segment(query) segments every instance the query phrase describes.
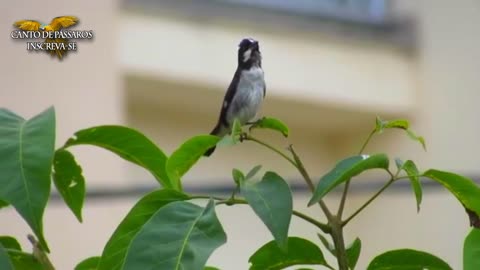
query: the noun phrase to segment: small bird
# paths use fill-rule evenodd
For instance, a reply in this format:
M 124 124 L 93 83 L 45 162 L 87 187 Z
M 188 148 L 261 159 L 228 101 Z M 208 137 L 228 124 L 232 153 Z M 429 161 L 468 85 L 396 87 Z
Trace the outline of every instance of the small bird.
M 264 78 L 264 72 L 262 68 L 262 56 L 259 49 L 259 42 L 251 38 L 246 38 L 240 41 L 238 49 L 238 65 L 232 80 L 225 95 L 217 124 L 210 134 L 221 137 L 230 133 L 234 120 L 237 119 L 242 126 L 255 117 L 260 108 L 266 93 L 266 86 Z M 204 156 L 209 156 L 215 151 L 215 146 L 205 152 Z
M 59 16 L 61 17 L 56 17 L 51 21 L 49 25 L 40 23 L 40 22 L 33 20 L 21 20 L 14 23 L 14 27 L 15 26 L 22 30 L 27 31 L 48 31 L 46 32 L 54 31 L 58 31 L 63 28 L 67 28 L 74 25 L 78 23 L 78 18 L 74 16 Z M 62 38 L 48 38 L 44 41 L 47 43 L 62 43 L 67 44 L 69 40 Z M 65 55 L 67 51 L 59 49 L 51 50 L 50 51 L 51 56 L 56 54 L 60 60 Z

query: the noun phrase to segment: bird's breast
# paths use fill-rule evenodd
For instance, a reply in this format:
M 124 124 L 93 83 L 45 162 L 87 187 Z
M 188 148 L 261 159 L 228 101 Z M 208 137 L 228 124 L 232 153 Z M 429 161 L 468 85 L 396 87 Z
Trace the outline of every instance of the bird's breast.
M 229 115 L 229 122 L 233 121 L 234 118 L 238 118 L 242 124 L 244 124 L 254 118 L 260 108 L 262 101 L 263 101 L 265 84 L 263 70 L 258 67 L 245 70 L 241 73 L 237 89 Z

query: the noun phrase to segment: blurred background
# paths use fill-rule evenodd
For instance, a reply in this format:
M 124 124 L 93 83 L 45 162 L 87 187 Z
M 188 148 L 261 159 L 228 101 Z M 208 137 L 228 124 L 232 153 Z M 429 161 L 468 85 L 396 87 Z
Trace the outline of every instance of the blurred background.
M 57 114 L 57 146 L 61 145 L 77 130 L 101 124 L 120 124 L 136 128 L 151 138 L 169 155 L 187 138 L 209 132 L 216 122 L 223 96 L 236 68 L 236 48 L 242 37 L 254 37 L 260 41 L 267 86 L 267 97 L 261 114 L 281 119 L 291 127 L 291 136 L 287 141 L 279 135 L 259 130 L 256 135 L 282 146 L 293 142 L 314 179 L 318 179 L 340 159 L 356 153 L 375 123 L 375 115 L 387 119 L 403 117 L 410 120 L 415 131 L 426 138 L 428 152 L 399 131 L 390 131 L 376 137 L 366 152 L 386 152 L 392 157 L 415 160 L 421 170 L 435 168 L 452 171 L 478 179 L 480 172 L 478 161 L 480 129 L 479 118 L 480 2 L 471 0 L 446 1 L 380 0 L 263 0 L 139 0 L 69 1 L 57 0 L 0 2 L 0 72 L 1 76 L 0 105 L 28 118 L 53 105 Z M 88 193 L 84 210 L 84 224 L 79 224 L 57 195 L 50 200 L 45 216 L 45 233 L 52 250 L 51 259 L 59 269 L 72 269 L 76 263 L 87 256 L 100 255 L 104 245 L 119 222 L 142 195 L 156 187 L 156 181 L 142 169 L 126 163 L 111 153 L 91 147 L 77 147 L 73 151 L 84 170 Z M 455 269 L 461 269 L 463 239 L 469 230 L 467 216 L 459 203 L 439 186 L 424 181 L 424 200 L 418 215 L 409 182 L 396 183 L 346 228 L 347 243 L 358 237 L 364 242 L 358 268 L 365 269 L 371 259 L 384 250 L 409 247 L 430 252 L 445 259 Z M 189 192 L 228 194 L 232 188 L 231 171 L 233 167 L 246 171 L 261 163 L 264 170 L 276 170 L 292 185 L 296 209 L 321 217 L 318 207 L 305 207 L 310 195 L 294 168 L 271 152 L 249 142 L 230 148 L 219 148 L 211 158 L 201 160 L 184 178 L 184 185 Z M 43 53 L 27 53 L 25 42 L 11 40 L 12 22 L 23 19 L 36 19 L 46 22 L 60 15 L 76 15 L 82 22 L 75 28 L 94 31 L 94 41 L 79 41 L 78 52 L 70 54 L 61 62 Z M 248 255 L 273 238 L 250 209 L 244 206 L 220 206 L 217 210 L 229 240 L 209 260 L 209 265 L 230 270 L 248 269 Z M 384 174 L 373 173 L 354 180 L 346 210 L 349 214 L 370 197 L 387 178 Z M 31 230 L 12 209 L 1 209 L 0 234 L 15 234 L 27 248 L 26 234 Z M 289 234 L 308 238 L 317 243 L 316 230 L 301 220 L 293 219 Z M 338 200 L 339 193 L 332 193 L 326 201 L 333 207 Z

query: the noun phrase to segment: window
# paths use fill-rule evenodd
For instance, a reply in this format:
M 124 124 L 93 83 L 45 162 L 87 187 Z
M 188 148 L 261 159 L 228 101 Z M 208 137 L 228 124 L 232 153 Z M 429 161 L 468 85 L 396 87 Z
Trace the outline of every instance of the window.
M 294 0 L 264 0 L 260 1 L 256 0 L 218 0 L 215 2 L 221 2 L 238 5 L 268 9 L 274 11 L 279 11 L 293 13 L 300 15 L 320 16 L 327 17 L 334 19 L 358 22 L 371 23 L 381 23 L 385 21 L 388 14 L 388 5 L 387 0 Z

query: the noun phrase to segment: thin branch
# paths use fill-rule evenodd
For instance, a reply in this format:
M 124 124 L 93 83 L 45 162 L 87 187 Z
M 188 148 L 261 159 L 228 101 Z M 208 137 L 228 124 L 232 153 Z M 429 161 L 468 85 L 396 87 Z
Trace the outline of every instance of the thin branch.
M 416 177 L 421 178 L 419 177 L 424 177 L 424 175 L 422 174 L 418 175 L 414 175 L 408 176 L 409 175 L 397 177 L 396 176 L 395 180 L 408 179 L 411 177 Z
M 284 153 L 273 146 L 260 140 L 259 140 L 252 136 L 247 134 L 244 138 L 246 140 L 252 141 L 257 143 L 268 148 L 273 151 L 280 155 L 288 161 L 295 167 L 297 167 L 297 164 L 291 158 L 284 154 Z
M 337 218 L 338 216 L 341 220 L 345 206 L 347 196 L 350 184 L 350 179 L 346 181 L 342 195 L 339 206 L 337 214 Z
M 40 264 L 44 266 L 46 270 L 55 270 L 54 266 L 53 265 L 49 259 L 47 255 L 43 250 L 40 244 L 35 238 L 34 236 L 29 234 L 30 235 L 27 235 L 28 240 L 30 241 L 33 247 L 33 255 L 40 263 Z
M 359 154 L 359 155 L 363 153 L 366 147 L 375 133 L 376 133 L 376 129 L 373 129 L 369 135 L 368 136 L 361 148 L 358 154 Z
M 350 184 L 350 178 L 345 184 L 341 199 L 337 214 L 337 217 L 342 218 L 343 213 L 347 196 Z M 376 129 L 373 129 L 370 133 L 365 141 L 362 146 L 359 152 L 358 153 L 359 155 L 363 153 L 366 147 L 375 133 L 376 133 Z
M 396 180 L 393 178 L 391 178 L 384 186 L 368 200 L 359 208 L 349 217 L 341 223 L 342 227 L 346 225 L 356 216 L 365 208 L 372 202 L 385 190 Z
M 319 222 L 313 218 L 295 210 L 293 210 L 293 214 L 298 217 L 316 226 L 325 233 L 328 234 L 331 232 L 331 227 L 326 224 Z
M 307 183 L 309 187 L 312 192 L 313 193 L 315 189 L 313 182 L 310 177 L 303 164 L 295 150 L 294 151 L 293 145 L 289 145 L 289 149 L 292 154 L 297 165 L 297 168 Z M 327 218 L 330 223 L 334 217 L 323 200 L 319 200 L 319 204 L 322 210 Z
M 346 251 L 344 238 L 343 234 L 343 230 L 340 219 L 335 218 L 334 224 L 332 224 L 332 234 L 331 232 L 332 239 L 334 243 L 336 256 L 339 268 L 339 270 L 348 270 L 348 261 Z
M 313 183 L 304 166 L 300 159 L 294 150 L 292 145 L 288 146 L 290 151 L 294 157 L 293 160 L 282 152 L 274 147 L 260 140 L 259 140 L 248 134 L 247 133 L 244 139 L 247 140 L 253 141 L 268 148 L 277 153 L 291 163 L 294 167 L 298 169 L 300 173 L 303 177 L 312 192 L 313 192 L 315 188 Z M 322 210 L 329 221 L 332 219 L 332 215 L 325 203 L 322 201 L 320 201 L 319 204 Z
M 293 145 L 289 145 L 289 150 L 292 154 L 294 158 L 295 163 L 297 168 L 309 187 L 309 188 L 313 194 L 315 187 L 311 178 L 308 174 L 303 164 L 295 150 L 294 151 Z
M 337 256 L 340 270 L 347 270 L 347 262 L 342 229 L 341 220 L 332 214 L 323 200 L 320 200 L 318 203 L 320 206 L 328 221 L 328 224 L 323 224 L 321 227 L 317 225 L 320 229 L 330 234 L 334 240 L 337 251 Z M 292 154 L 293 160 L 280 151 L 274 147 L 255 138 L 247 134 L 244 138 L 248 140 L 254 141 L 268 148 L 277 153 L 290 162 L 293 166 L 297 168 L 312 192 L 314 194 L 315 187 L 311 178 L 305 168 L 301 160 L 295 151 L 291 144 L 288 149 Z M 306 220 L 310 222 L 312 220 Z
M 226 200 L 225 198 L 213 196 L 207 195 L 191 195 L 193 196 L 189 196 L 189 198 L 190 200 L 195 199 L 212 199 L 220 201 Z

